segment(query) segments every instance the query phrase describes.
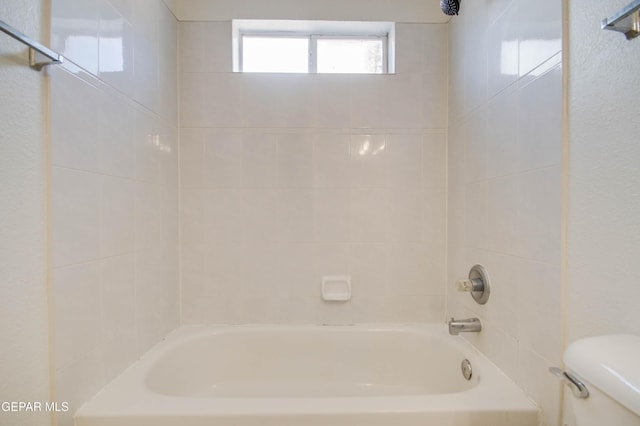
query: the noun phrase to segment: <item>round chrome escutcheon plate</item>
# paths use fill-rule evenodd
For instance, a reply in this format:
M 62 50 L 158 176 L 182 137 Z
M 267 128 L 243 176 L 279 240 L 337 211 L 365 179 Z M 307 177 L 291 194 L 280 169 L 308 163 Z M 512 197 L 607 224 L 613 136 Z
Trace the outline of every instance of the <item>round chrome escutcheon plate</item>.
M 466 380 L 470 380 L 472 377 L 472 367 L 470 362 L 468 359 L 464 359 L 461 364 L 461 371 L 463 376 Z

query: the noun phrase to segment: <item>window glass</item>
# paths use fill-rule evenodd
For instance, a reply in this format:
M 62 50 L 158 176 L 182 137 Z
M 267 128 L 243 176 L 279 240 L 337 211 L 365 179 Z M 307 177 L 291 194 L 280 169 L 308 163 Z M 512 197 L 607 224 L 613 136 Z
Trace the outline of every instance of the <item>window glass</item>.
M 317 41 L 317 73 L 347 73 L 380 74 L 384 72 L 384 47 L 382 39 L 361 39 L 351 38 L 347 39 L 329 38 L 319 38 Z
M 244 35 L 242 42 L 242 71 L 247 72 L 297 73 L 307 73 L 309 68 L 309 42 L 308 37 L 299 38 L 293 37 L 282 37 L 250 36 Z

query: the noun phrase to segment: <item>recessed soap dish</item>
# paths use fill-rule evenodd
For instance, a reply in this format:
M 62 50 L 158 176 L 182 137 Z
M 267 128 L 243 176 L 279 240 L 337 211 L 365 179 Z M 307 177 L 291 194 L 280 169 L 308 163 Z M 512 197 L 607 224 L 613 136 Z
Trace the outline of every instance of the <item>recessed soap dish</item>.
M 324 301 L 348 301 L 351 297 L 351 281 L 350 276 L 324 276 L 322 279 L 322 297 Z

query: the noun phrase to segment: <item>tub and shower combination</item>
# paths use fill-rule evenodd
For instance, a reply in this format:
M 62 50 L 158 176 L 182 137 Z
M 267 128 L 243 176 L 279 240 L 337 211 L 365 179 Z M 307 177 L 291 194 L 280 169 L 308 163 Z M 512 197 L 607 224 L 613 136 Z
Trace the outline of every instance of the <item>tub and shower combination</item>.
M 186 326 L 174 331 L 99 393 L 76 413 L 76 426 L 384 426 L 538 426 L 538 409 L 506 376 L 471 346 L 456 336 L 449 336 L 443 325 L 395 326 Z M 461 362 L 469 360 L 472 376 L 467 380 L 461 371 Z

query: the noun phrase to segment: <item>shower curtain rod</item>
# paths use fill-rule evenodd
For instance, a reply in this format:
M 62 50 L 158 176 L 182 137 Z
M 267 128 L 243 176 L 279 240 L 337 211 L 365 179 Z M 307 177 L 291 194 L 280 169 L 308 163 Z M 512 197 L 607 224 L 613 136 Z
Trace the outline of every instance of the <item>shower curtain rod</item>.
M 44 67 L 48 65 L 63 63 L 64 57 L 30 38 L 1 20 L 0 21 L 0 30 L 15 39 L 21 42 L 29 47 L 29 65 L 33 68 L 39 71 Z M 50 59 L 52 61 L 46 62 L 38 62 L 36 58 L 36 51 Z
M 640 0 L 635 0 L 619 11 L 614 15 L 608 18 L 602 19 L 601 28 L 604 30 L 610 30 L 620 32 L 624 34 L 628 40 L 630 40 L 640 35 Z

